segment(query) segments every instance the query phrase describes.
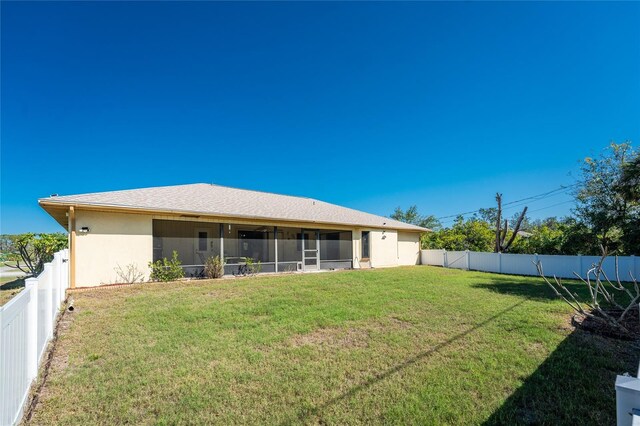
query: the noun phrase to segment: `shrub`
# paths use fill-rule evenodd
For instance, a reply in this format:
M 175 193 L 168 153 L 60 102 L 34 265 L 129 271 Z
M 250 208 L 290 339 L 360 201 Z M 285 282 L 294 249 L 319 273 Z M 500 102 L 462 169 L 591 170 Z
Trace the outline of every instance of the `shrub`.
M 204 274 L 207 278 L 214 279 L 223 277 L 224 273 L 224 265 L 219 255 L 214 257 L 210 257 L 205 261 L 204 270 Z
M 117 276 L 118 282 L 132 284 L 136 282 L 142 282 L 145 274 L 138 269 L 137 265 L 132 263 L 127 265 L 123 268 L 118 264 L 116 268 L 114 268 Z
M 246 260 L 247 274 L 252 275 L 252 274 L 256 274 L 260 272 L 262 267 L 260 261 L 256 262 L 251 258 L 249 256 Z
M 170 260 L 164 258 L 155 262 L 149 262 L 149 266 L 151 270 L 150 277 L 150 281 L 173 281 L 184 277 L 184 272 L 181 266 L 177 251 L 173 251 L 172 259 Z

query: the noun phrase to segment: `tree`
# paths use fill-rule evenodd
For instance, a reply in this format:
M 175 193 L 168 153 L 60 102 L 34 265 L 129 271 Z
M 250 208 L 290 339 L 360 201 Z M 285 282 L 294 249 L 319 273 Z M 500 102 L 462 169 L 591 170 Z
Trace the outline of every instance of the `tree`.
M 640 213 L 638 200 L 634 196 L 634 176 L 636 172 L 634 165 L 638 155 L 629 142 L 619 144 L 611 143 L 607 150 L 596 158 L 586 158 L 581 169 L 581 178 L 577 186 L 575 193 L 577 204 L 575 211 L 578 217 L 591 231 L 608 252 L 612 252 L 632 254 L 638 250 L 640 244 L 634 236 L 638 232 L 637 227 Z
M 497 206 L 495 236 L 495 245 L 494 250 L 496 253 L 507 252 L 516 239 L 522 223 L 526 215 L 527 207 L 525 206 L 516 221 L 513 231 L 507 241 L 509 222 L 506 218 L 503 226 L 501 226 L 502 206 L 502 194 L 498 193 L 496 195 Z
M 475 216 L 479 219 L 491 224 L 495 223 L 496 222 L 497 212 L 497 208 L 493 207 L 489 207 L 491 208 L 480 208 Z
M 428 233 L 422 235 L 421 244 L 422 248 L 427 248 L 453 250 L 491 251 L 493 242 L 493 231 L 488 223 L 482 220 L 476 218 L 472 218 L 465 221 L 463 217 L 459 216 L 454 223 L 452 227 L 438 230 Z
M 626 254 L 640 254 L 640 214 L 638 211 L 640 208 L 640 151 L 636 151 L 635 156 L 623 165 L 621 175 L 617 189 L 623 198 L 631 207 L 631 212 L 627 220 L 622 226 L 623 235 L 622 240 Z
M 15 253 L 15 245 L 14 243 L 15 239 L 15 235 L 8 235 L 4 234 L 0 236 L 0 261 L 7 261 L 11 260 L 16 261 L 19 257 Z
M 396 207 L 393 213 L 390 217 L 395 220 L 427 228 L 433 230 L 441 229 L 441 225 L 439 221 L 436 217 L 432 215 L 428 216 L 423 216 L 418 213 L 417 205 L 412 205 L 405 211 L 402 210 L 401 207 Z
M 534 224 L 526 215 L 521 222 L 519 227 L 520 231 L 527 231 L 527 232 L 531 231 L 534 227 Z M 520 217 L 520 213 L 515 212 L 509 220 L 509 226 L 513 229 L 515 228 Z
M 18 269 L 29 275 L 36 276 L 42 272 L 44 268 L 44 264 L 52 260 L 54 253 L 67 247 L 67 237 L 64 233 L 41 234 L 27 233 L 25 234 L 17 235 L 14 240 L 14 253 L 18 258 L 16 266 L 4 264 Z
M 597 240 L 586 225 L 572 217 L 567 217 L 560 219 L 553 217 L 540 220 L 534 221 L 528 231 L 531 234 L 527 237 L 522 237 L 518 238 L 509 251 L 513 253 L 532 254 L 557 254 L 574 255 L 578 254 L 591 255 L 597 255 L 599 251 L 598 241 Z
M 510 250 L 512 253 L 529 254 L 562 254 L 564 234 L 562 230 L 558 227 L 551 227 L 544 224 L 531 229 L 530 230 L 531 235 L 525 238 L 519 238 L 513 245 Z
M 636 203 L 640 201 L 640 151 L 635 153 L 635 157 L 623 165 L 621 175 L 618 186 L 618 190 L 626 201 L 632 203 Z

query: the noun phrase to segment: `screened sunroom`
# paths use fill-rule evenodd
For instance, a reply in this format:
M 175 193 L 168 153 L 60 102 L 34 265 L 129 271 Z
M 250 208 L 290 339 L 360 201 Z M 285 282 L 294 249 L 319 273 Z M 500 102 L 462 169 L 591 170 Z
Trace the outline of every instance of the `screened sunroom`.
M 224 263 L 225 274 L 234 275 L 245 273 L 248 262 L 257 265 L 260 272 L 278 272 L 347 269 L 353 267 L 353 248 L 351 231 L 325 229 L 307 229 L 279 226 L 258 225 L 153 219 L 153 261 L 171 257 L 175 250 L 186 274 L 193 277 L 202 276 L 205 262 L 208 258 L 220 256 Z

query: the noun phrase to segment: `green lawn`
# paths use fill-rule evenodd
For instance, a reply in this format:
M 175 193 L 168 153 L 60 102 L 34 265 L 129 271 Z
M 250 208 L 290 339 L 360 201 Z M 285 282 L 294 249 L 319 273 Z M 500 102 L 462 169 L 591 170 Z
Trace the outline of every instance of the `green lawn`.
M 355 424 L 385 423 L 416 424 L 615 424 L 614 375 L 637 368 L 637 344 L 600 338 L 571 329 L 568 307 L 555 299 L 538 279 L 451 270 L 426 266 L 390 269 L 145 285 L 72 293 L 76 310 L 65 316 L 50 375 L 30 423 L 37 424 L 279 424 L 302 423 Z

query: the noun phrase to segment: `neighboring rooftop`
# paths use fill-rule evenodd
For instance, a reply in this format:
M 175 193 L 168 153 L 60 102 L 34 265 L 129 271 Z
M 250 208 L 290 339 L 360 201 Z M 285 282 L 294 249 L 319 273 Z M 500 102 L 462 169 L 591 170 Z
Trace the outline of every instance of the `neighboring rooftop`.
M 60 207 L 69 206 L 101 207 L 114 209 L 151 211 L 161 213 L 186 214 L 204 216 L 215 216 L 254 219 L 348 225 L 365 227 L 394 229 L 414 231 L 428 231 L 428 229 L 387 218 L 309 198 L 234 188 L 210 184 L 193 184 L 136 189 L 63 196 L 55 196 L 39 199 L 39 204 L 66 228 L 64 214 L 60 217 Z

